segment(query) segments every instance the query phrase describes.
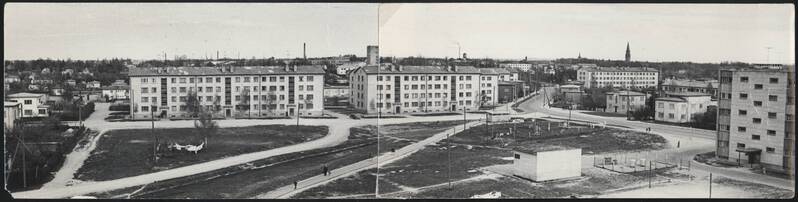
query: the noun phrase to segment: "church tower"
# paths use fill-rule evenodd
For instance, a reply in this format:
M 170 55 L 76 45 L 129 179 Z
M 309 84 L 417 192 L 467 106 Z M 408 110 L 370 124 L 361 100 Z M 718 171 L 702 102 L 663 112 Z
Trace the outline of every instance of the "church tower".
M 631 58 L 629 43 L 628 41 L 627 44 L 625 56 L 625 62 L 628 63 L 630 62 Z

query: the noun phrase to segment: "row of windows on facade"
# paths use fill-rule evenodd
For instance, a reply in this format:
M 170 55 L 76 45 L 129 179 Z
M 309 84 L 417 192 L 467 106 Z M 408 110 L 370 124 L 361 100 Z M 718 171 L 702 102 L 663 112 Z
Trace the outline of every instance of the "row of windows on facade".
M 595 77 L 592 79 L 597 80 L 655 80 L 655 77 Z M 584 77 L 583 78 L 584 80 Z
M 656 72 L 593 72 L 594 75 L 656 75 Z M 581 74 L 586 74 L 586 72 L 582 71 L 583 72 L 578 72 Z
M 675 119 L 675 114 L 673 113 L 668 113 L 668 118 L 671 119 Z M 664 118 L 664 113 L 662 112 L 658 112 L 658 117 L 660 118 Z M 680 116 L 680 120 L 686 120 L 686 116 L 685 114 L 681 114 Z
M 623 101 L 627 101 L 627 97 L 629 98 L 629 101 L 634 101 L 636 100 L 635 97 L 626 96 L 617 96 L 621 99 L 617 99 L 613 98 L 616 96 L 608 96 L 609 101 L 610 100 L 614 100 L 619 101 L 617 100 Z M 640 98 L 638 100 L 639 101 L 645 101 L 646 98 L 643 96 L 635 96 Z
M 265 110 L 273 110 L 277 109 L 284 110 L 286 106 L 285 104 L 263 104 L 261 105 L 251 105 L 252 109 L 256 110 L 260 109 Z M 169 111 L 179 111 L 184 112 L 188 110 L 186 105 L 181 105 L 179 106 L 171 106 Z M 301 103 L 297 105 L 298 109 L 307 109 L 309 110 L 314 108 L 314 105 L 311 103 Z M 150 109 L 150 106 L 141 106 L 141 112 L 156 112 L 158 108 L 157 106 L 152 106 Z M 207 105 L 201 106 L 204 110 L 214 110 L 212 109 L 220 110 L 222 106 Z M 236 105 L 237 109 L 243 109 L 248 105 Z
M 627 81 L 594 81 L 595 83 L 600 84 L 617 84 L 621 85 L 644 84 L 656 84 L 656 82 L 652 81 L 633 81 L 635 82 Z
M 766 152 L 769 153 L 775 153 L 775 148 L 771 147 L 766 147 Z M 743 143 L 737 143 L 737 148 L 744 148 L 747 146 Z M 756 136 L 756 140 L 760 139 L 758 135 L 754 135 Z M 753 136 L 752 139 L 754 138 Z
M 747 100 L 749 96 L 748 95 L 747 93 L 740 93 L 738 97 L 738 99 L 743 100 Z M 728 100 L 726 99 L 731 99 L 731 93 L 721 93 L 721 99 Z M 778 96 L 776 95 L 768 95 L 768 101 L 774 101 L 772 102 L 778 101 Z M 787 97 L 787 104 L 789 105 L 793 105 L 794 103 L 794 98 L 792 97 Z M 762 106 L 764 102 L 760 101 L 753 101 L 753 105 L 756 106 Z
M 24 115 L 33 115 L 33 110 L 27 109 L 25 110 L 23 110 Z M 38 114 L 47 114 L 46 109 L 38 109 Z
M 730 130 L 730 126 L 725 124 L 719 124 L 718 127 L 719 130 L 725 132 Z M 743 126 L 738 126 L 737 128 L 737 132 L 747 132 L 747 127 Z M 774 130 L 768 130 L 770 129 L 766 130 L 766 134 L 772 136 L 774 136 L 778 133 Z
M 285 82 L 285 76 L 271 76 L 267 77 L 260 77 L 262 82 L 278 82 L 276 81 Z M 171 83 L 195 83 L 195 78 L 170 78 Z M 239 84 L 243 78 L 243 82 L 254 82 L 258 81 L 258 77 L 254 76 L 252 77 L 234 77 L 234 81 Z M 222 77 L 205 77 L 204 79 L 205 83 L 213 83 L 215 79 L 215 83 L 222 83 Z M 306 80 L 309 81 L 314 81 L 314 76 L 296 76 L 297 80 L 301 82 Z M 146 83 L 150 82 L 155 83 L 157 82 L 157 78 L 140 78 L 141 83 Z M 196 81 L 198 83 L 203 83 L 203 78 L 197 78 Z M 295 76 L 289 76 L 289 78 L 293 78 Z M 232 78 L 230 77 L 223 77 L 226 78 Z
M 420 85 L 414 84 L 412 85 L 404 85 L 404 90 L 417 90 L 419 89 L 424 90 L 426 85 L 426 89 L 448 89 L 448 85 L 446 84 L 436 84 Z M 390 85 L 376 85 L 377 90 L 392 90 Z M 459 84 L 459 89 L 472 89 L 472 84 Z M 490 87 L 491 85 L 489 84 L 486 86 Z M 485 87 L 484 83 L 482 87 Z
M 442 80 L 446 81 L 448 77 L 449 76 L 403 76 L 405 82 L 406 81 L 420 81 L 418 80 L 425 81 L 425 80 L 432 81 L 434 77 L 434 81 L 438 81 Z M 391 81 L 392 76 L 378 76 L 376 77 L 377 81 L 383 81 L 383 80 L 387 81 Z M 459 80 L 464 80 L 468 81 L 472 80 L 472 76 L 458 76 Z M 487 80 L 491 80 L 489 76 Z M 362 75 L 360 79 L 362 82 Z M 483 77 L 483 80 L 485 80 L 485 77 Z
M 448 98 L 447 93 L 406 93 L 405 95 L 404 93 L 404 98 L 408 99 L 411 98 Z M 377 96 L 378 99 L 383 99 L 383 97 L 386 99 L 391 99 L 391 94 L 384 94 L 378 93 Z M 471 92 L 467 92 L 463 93 L 464 92 L 460 92 L 458 93 L 459 97 L 471 97 L 472 93 Z M 490 93 L 490 91 L 487 92 Z
M 190 92 L 194 91 L 194 87 L 171 87 L 170 93 L 176 93 L 178 92 L 183 93 Z M 280 86 L 261 86 L 260 91 L 278 91 L 278 87 L 279 87 L 279 91 L 285 91 L 285 86 Z M 312 91 L 315 89 L 313 85 L 297 85 L 298 91 Z M 141 93 L 157 93 L 157 87 L 153 87 L 151 88 L 141 88 Z M 258 92 L 259 87 L 255 86 L 243 86 L 244 91 L 250 91 L 251 88 L 254 92 Z M 204 87 L 205 92 L 214 92 L 214 87 Z M 235 92 L 241 92 L 242 86 L 235 86 Z M 222 92 L 222 87 L 215 87 L 215 92 Z M 203 92 L 203 87 L 197 87 L 197 92 Z
M 252 100 L 259 100 L 259 96 L 263 100 L 278 100 L 278 95 L 264 95 L 260 96 L 256 95 L 252 95 Z M 177 101 L 183 102 L 187 101 L 187 96 L 172 96 L 171 99 L 172 102 L 179 102 Z M 314 96 L 311 94 L 304 95 L 300 94 L 297 99 L 302 100 L 313 101 Z M 152 101 L 152 103 L 157 103 L 157 97 L 141 97 L 141 102 L 146 103 Z M 249 96 L 242 96 L 238 95 L 233 97 L 235 101 L 241 101 L 242 97 L 243 99 L 249 98 Z M 210 102 L 214 101 L 214 96 L 205 96 L 205 101 Z M 201 102 L 203 101 L 203 96 L 197 96 L 197 100 Z M 285 100 L 285 95 L 279 95 L 279 100 Z M 221 96 L 215 96 L 216 100 L 221 100 Z
M 405 107 L 424 107 L 426 103 L 427 106 L 445 106 L 449 105 L 447 101 L 428 101 L 428 102 L 404 102 L 403 105 Z M 393 103 L 385 103 L 385 105 L 384 106 L 382 102 L 375 103 L 377 108 L 386 108 L 390 109 L 391 108 Z M 471 105 L 472 101 L 468 100 L 464 101 L 460 100 L 459 103 L 461 105 Z
M 691 104 L 691 108 L 696 108 L 697 105 L 698 107 L 698 109 L 703 109 L 703 104 L 697 104 L 699 105 L 693 104 Z M 657 108 L 664 108 L 664 103 L 657 103 Z M 669 109 L 675 109 L 675 104 L 673 103 L 669 103 Z M 687 109 L 687 105 L 681 105 L 681 109 Z

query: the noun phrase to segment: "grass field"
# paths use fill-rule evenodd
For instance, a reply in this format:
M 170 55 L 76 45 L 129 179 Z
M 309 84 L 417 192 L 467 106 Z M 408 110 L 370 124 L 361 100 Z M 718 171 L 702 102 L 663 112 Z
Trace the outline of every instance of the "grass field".
M 376 153 L 376 136 L 368 132 L 367 128 L 377 128 L 373 126 L 364 126 L 350 129 L 349 140 L 340 145 L 333 147 L 283 155 L 251 163 L 246 170 L 237 166 L 216 172 L 187 177 L 147 186 L 132 198 L 167 198 L 174 199 L 197 198 L 250 198 L 266 192 L 312 176 L 320 174 L 322 165 L 327 164 L 329 168 L 334 169 L 373 157 Z M 381 153 L 390 152 L 390 148 L 399 148 L 411 144 L 412 141 L 390 137 L 403 132 L 401 129 L 382 132 L 389 137 L 380 140 Z M 437 124 L 419 124 L 411 123 L 405 124 L 385 125 L 389 128 L 401 128 L 417 132 L 445 130 L 449 125 L 441 123 Z M 99 198 L 107 198 L 135 191 L 140 187 L 136 187 L 99 194 Z M 371 179 L 373 185 L 373 175 Z
M 196 154 L 183 151 L 170 151 L 166 148 L 167 144 L 174 142 L 184 145 L 189 144 L 198 145 L 205 139 L 193 128 L 156 129 L 155 133 L 161 146 L 159 147 L 160 157 L 157 163 L 152 162 L 153 140 L 149 129 L 135 129 L 110 131 L 103 135 L 99 141 L 97 147 L 76 174 L 76 178 L 82 180 L 100 181 L 132 176 L 164 170 L 241 154 L 267 150 L 275 148 L 309 141 L 323 137 L 328 133 L 327 127 L 319 126 L 304 126 L 268 125 L 227 128 L 222 128 L 213 136 L 209 138 L 205 148 Z

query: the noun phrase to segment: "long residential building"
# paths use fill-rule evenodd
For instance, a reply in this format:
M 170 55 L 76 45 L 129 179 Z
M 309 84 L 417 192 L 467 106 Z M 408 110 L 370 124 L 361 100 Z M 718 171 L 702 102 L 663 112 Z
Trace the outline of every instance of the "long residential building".
M 350 104 L 353 108 L 369 114 L 378 113 L 388 114 L 411 113 L 425 113 L 461 111 L 465 110 L 470 111 L 478 110 L 480 103 L 481 78 L 480 70 L 472 66 L 406 66 L 383 63 L 379 65 L 368 65 L 357 69 L 349 73 L 350 85 Z
M 306 66 L 256 66 L 234 67 L 230 66 L 218 67 L 177 67 L 155 68 L 131 68 L 129 73 L 130 83 L 131 114 L 133 118 L 149 118 L 151 113 L 158 117 L 168 118 L 179 117 L 187 117 L 189 110 L 186 104 L 190 92 L 195 92 L 200 106 L 200 110 L 212 111 L 215 117 L 263 117 L 286 116 L 316 116 L 322 114 L 323 104 L 324 73 L 321 66 L 308 65 Z
M 577 70 L 577 81 L 580 81 L 584 82 L 584 88 L 620 87 L 623 88 L 646 88 L 655 87 L 658 85 L 659 77 L 659 71 L 653 68 L 641 67 L 596 67 L 586 66 Z
M 793 67 L 779 69 L 755 69 L 751 68 L 719 70 L 719 89 L 716 155 L 721 158 L 737 162 L 742 165 L 760 165 L 772 168 L 778 168 L 786 170 L 789 174 L 793 175 L 794 163 L 795 125 L 795 80 Z
M 669 78 L 664 80 L 663 80 L 660 86 L 660 95 L 664 96 L 669 93 L 682 93 L 689 92 L 702 93 L 709 94 L 713 99 L 717 97 L 717 93 L 718 81 L 716 80 L 705 81 L 693 80 L 687 80 L 673 79 Z
M 666 96 L 668 97 L 660 97 L 655 99 L 655 120 L 660 121 L 676 123 L 686 123 L 691 121 L 694 115 L 706 112 L 709 107 L 716 104 L 711 101 L 711 98 L 709 94 L 694 92 L 684 92 L 682 93 L 671 93 Z

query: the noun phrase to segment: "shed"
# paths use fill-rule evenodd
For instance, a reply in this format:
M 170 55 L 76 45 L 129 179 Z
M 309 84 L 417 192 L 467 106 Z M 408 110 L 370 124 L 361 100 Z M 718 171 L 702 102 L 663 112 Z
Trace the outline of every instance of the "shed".
M 577 177 L 581 176 L 581 149 L 555 145 L 531 148 L 518 147 L 514 149 L 513 169 L 514 175 L 533 180 L 534 181 L 544 181 L 560 179 Z

